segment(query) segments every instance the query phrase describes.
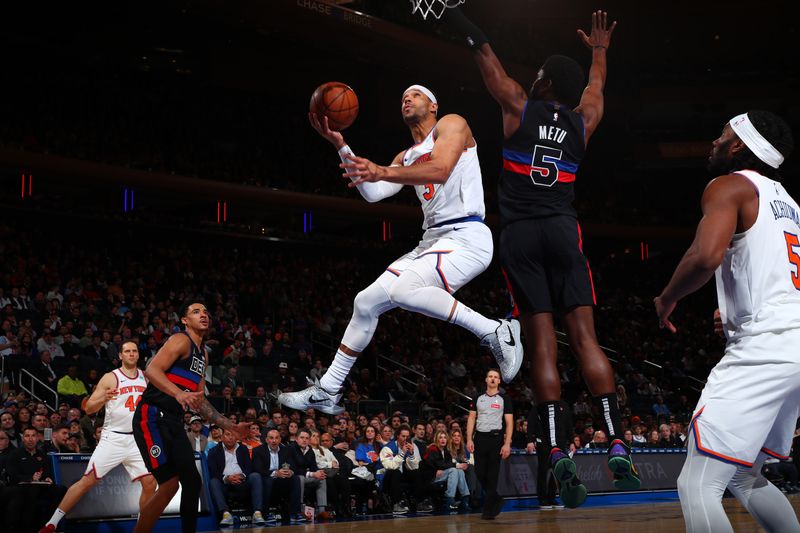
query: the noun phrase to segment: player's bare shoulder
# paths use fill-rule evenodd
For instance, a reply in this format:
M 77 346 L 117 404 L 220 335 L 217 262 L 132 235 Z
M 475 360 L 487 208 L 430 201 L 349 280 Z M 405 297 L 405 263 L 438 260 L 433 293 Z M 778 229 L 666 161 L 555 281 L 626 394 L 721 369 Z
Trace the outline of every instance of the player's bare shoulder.
M 465 139 L 466 144 L 470 145 L 474 143 L 472 132 L 465 118 L 455 113 L 451 113 L 441 117 L 434 128 L 434 141 L 443 136 L 461 136 Z

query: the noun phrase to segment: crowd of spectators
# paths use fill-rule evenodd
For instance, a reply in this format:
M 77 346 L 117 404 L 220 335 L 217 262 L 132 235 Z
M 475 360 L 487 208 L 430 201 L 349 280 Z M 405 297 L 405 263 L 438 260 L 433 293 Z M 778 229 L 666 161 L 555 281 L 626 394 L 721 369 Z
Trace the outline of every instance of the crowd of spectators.
M 81 411 L 81 403 L 105 371 L 118 366 L 121 343 L 132 339 L 139 347 L 142 366 L 178 328 L 177 305 L 189 296 L 205 300 L 214 320 L 206 342 L 210 355 L 208 389 L 212 402 L 230 417 L 253 422 L 249 438 L 226 447 L 246 446 L 251 464 L 242 468 L 244 475 L 259 472 L 262 506 L 257 510 L 269 519 L 271 494 L 292 495 L 292 490 L 272 490 L 267 484 L 301 475 L 299 500 L 292 496 L 288 516 L 297 515 L 299 502 L 314 503 L 317 512 L 348 516 L 355 510 L 403 512 L 428 508 L 434 481 L 446 491 L 435 504 L 456 508 L 479 505 L 479 490 L 463 450 L 464 404 L 482 392 L 482 376 L 493 363 L 492 356 L 462 330 L 413 313 L 394 311 L 383 316 L 374 339 L 345 384 L 347 413 L 336 419 L 314 413 L 282 412 L 275 401 L 279 392 L 294 390 L 324 373 L 350 315 L 353 295 L 382 269 L 387 260 L 261 243 L 216 241 L 214 236 L 187 234 L 179 238 L 155 239 L 134 227 L 91 228 L 95 239 L 91 247 L 81 242 L 88 229 L 76 222 L 65 232 L 75 236 L 58 242 L 15 225 L 0 226 L 0 351 L 5 367 L 0 420 L 0 458 L 22 445 L 25 428 L 35 428 L 37 442 L 49 451 L 91 451 L 98 435 L 98 419 Z M 721 353 L 722 341 L 713 335 L 710 312 L 698 315 L 691 310 L 710 304 L 706 293 L 676 317 L 682 336 L 666 336 L 649 318 L 649 296 L 666 278 L 666 270 L 628 254 L 607 254 L 594 262 L 599 303 L 596 315 L 600 339 L 614 362 L 619 402 L 625 418 L 624 438 L 634 447 L 679 447 L 685 444 L 687 425 L 703 380 Z M 565 399 L 571 406 L 575 429 L 571 450 L 605 447 L 608 437 L 566 348 L 559 359 Z M 502 315 L 508 310 L 508 295 L 494 266 L 459 293 L 462 301 L 491 315 Z M 518 407 L 514 447 L 532 453 L 533 440 L 525 434 L 533 394 L 524 379 L 529 369 L 522 369 L 522 378 L 503 388 Z M 254 450 L 283 444 L 316 451 L 317 465 L 296 455 L 276 474 Z M 225 436 L 187 412 L 186 433 L 196 450 L 206 452 L 226 440 Z M 56 412 L 20 389 L 19 373 L 23 368 L 60 394 Z M 222 475 L 212 495 L 223 503 L 232 492 Z M 464 474 L 442 472 L 441 461 L 452 461 Z M 407 441 L 417 445 L 396 461 Z M 438 467 L 425 472 L 427 454 Z

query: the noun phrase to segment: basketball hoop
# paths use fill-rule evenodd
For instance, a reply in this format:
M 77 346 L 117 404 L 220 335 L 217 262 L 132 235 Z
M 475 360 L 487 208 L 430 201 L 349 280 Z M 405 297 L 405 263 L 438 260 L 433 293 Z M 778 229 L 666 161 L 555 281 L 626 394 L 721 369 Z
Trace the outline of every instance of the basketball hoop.
M 410 0 L 412 7 L 412 15 L 418 11 L 419 11 L 423 18 L 426 19 L 428 15 L 433 15 L 436 19 L 440 19 L 446 9 L 456 7 L 461 4 L 465 3 L 465 0 Z

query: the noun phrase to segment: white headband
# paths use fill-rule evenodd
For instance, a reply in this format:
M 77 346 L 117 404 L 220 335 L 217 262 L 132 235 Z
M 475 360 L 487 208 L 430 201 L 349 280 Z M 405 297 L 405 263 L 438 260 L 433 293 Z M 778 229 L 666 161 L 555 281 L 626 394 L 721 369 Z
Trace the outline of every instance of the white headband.
M 430 99 L 432 103 L 436 104 L 438 103 L 434 93 L 427 88 L 421 85 L 415 84 L 408 87 L 403 93 L 403 97 L 407 93 L 412 90 L 416 90 L 424 94 Z
M 731 127 L 736 134 L 753 153 L 763 162 L 771 167 L 777 169 L 785 159 L 756 129 L 745 113 L 737 116 L 730 120 Z

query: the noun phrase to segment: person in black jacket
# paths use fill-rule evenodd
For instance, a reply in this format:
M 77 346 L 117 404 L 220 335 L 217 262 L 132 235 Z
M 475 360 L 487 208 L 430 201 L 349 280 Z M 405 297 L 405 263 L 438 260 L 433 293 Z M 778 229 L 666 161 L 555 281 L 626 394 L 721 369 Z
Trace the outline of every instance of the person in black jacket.
M 321 513 L 325 511 L 327 506 L 327 485 L 325 481 L 327 476 L 324 470 L 319 470 L 317 466 L 316 456 L 314 451 L 309 444 L 310 434 L 309 429 L 303 428 L 298 430 L 295 442 L 289 445 L 295 455 L 295 461 L 298 467 L 296 473 L 300 476 L 301 484 L 301 501 L 303 501 L 306 487 L 311 487 L 316 489 L 316 499 L 317 511 Z
M 427 481 L 434 484 L 446 483 L 446 500 L 443 507 L 443 511 L 448 512 L 458 509 L 464 512 L 469 511 L 469 500 L 470 492 L 466 481 L 464 469 L 458 468 L 448 448 L 449 437 L 446 431 L 438 430 L 434 437 L 433 442 L 424 453 L 422 464 L 422 474 Z M 457 504 L 455 500 L 456 492 L 460 493 L 461 505 Z
M 268 508 L 274 494 L 288 497 L 291 523 L 303 523 L 307 520 L 300 513 L 301 497 L 301 483 L 294 452 L 289 448 L 281 445 L 281 437 L 278 429 L 269 429 L 266 438 L 267 446 L 258 446 L 252 450 L 253 469 L 261 475 L 263 486 L 263 496 L 264 506 Z
M 339 465 L 339 472 L 333 479 L 335 481 L 338 497 L 334 502 L 334 506 L 337 517 L 348 518 L 352 518 L 351 499 L 352 490 L 350 478 L 354 465 L 350 458 L 347 456 L 345 451 L 334 446 L 334 440 L 332 434 L 327 432 L 320 435 L 320 446 L 330 450 Z
M 54 475 L 50 458 L 37 447 L 38 433 L 35 428 L 26 428 L 22 436 L 23 446 L 6 455 L 5 467 L 9 484 L 7 496 L 8 501 L 7 509 L 14 512 L 7 512 L 5 518 L 8 531 L 35 531 L 38 525 L 45 522 L 55 509 L 58 503 L 67 491 L 66 487 L 54 483 Z
M 221 527 L 233 525 L 233 517 L 229 510 L 228 499 L 232 493 L 242 496 L 249 496 L 253 512 L 252 521 L 253 525 L 260 526 L 267 522 L 262 514 L 263 502 L 262 492 L 263 486 L 261 474 L 253 470 L 250 454 L 247 447 L 238 443 L 236 434 L 229 430 L 224 430 L 221 445 L 216 446 L 208 453 L 208 466 L 210 479 L 209 486 L 215 505 L 222 515 L 220 523 Z M 269 521 L 275 521 L 271 516 Z

